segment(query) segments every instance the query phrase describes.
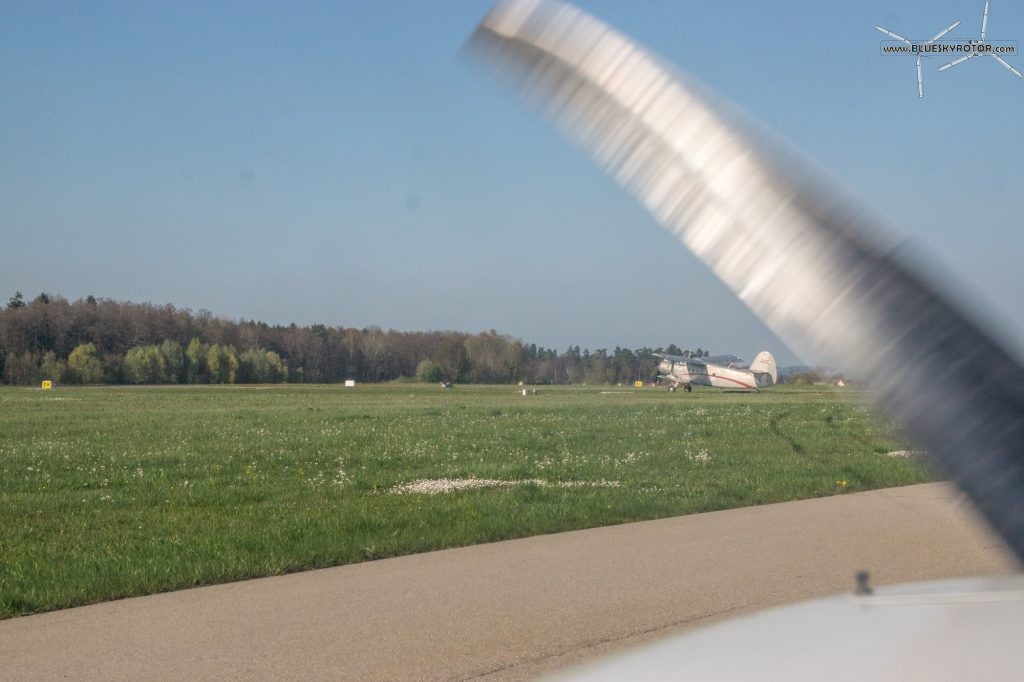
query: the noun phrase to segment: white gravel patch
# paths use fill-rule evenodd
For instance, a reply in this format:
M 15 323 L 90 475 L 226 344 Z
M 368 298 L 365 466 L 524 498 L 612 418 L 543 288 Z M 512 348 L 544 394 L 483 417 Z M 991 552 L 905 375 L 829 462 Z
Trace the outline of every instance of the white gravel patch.
M 922 457 L 926 457 L 927 453 L 923 451 L 907 450 L 900 450 L 896 451 L 891 451 L 885 454 L 889 457 L 900 458 Z
M 389 492 L 393 494 L 426 494 L 431 495 L 466 490 L 489 488 L 508 488 L 525 485 L 534 485 L 541 487 L 574 488 L 595 487 L 611 488 L 620 486 L 620 482 L 604 480 L 596 481 L 568 481 L 550 482 L 539 479 L 506 480 L 494 479 L 458 478 L 443 478 L 439 479 L 422 479 L 394 486 Z

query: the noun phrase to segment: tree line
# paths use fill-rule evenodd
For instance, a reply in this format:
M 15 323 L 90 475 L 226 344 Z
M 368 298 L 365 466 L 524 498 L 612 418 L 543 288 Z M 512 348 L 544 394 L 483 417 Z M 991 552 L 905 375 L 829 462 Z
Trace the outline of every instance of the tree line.
M 89 297 L 73 301 L 43 293 L 29 301 L 18 291 L 0 311 L 0 383 L 30 386 L 46 379 L 64 383 L 97 384 L 254 383 L 336 383 L 351 379 L 364 382 L 390 381 L 403 378 L 461 383 L 503 383 L 590 384 L 625 383 L 653 377 L 658 363 L 655 351 L 683 355 L 708 355 L 702 348 L 691 352 L 673 345 L 663 348 L 581 350 L 577 345 L 560 352 L 489 330 L 475 334 L 453 331 L 405 332 L 370 327 L 361 329 L 317 325 L 271 325 L 259 321 L 225 319 L 204 311 Z

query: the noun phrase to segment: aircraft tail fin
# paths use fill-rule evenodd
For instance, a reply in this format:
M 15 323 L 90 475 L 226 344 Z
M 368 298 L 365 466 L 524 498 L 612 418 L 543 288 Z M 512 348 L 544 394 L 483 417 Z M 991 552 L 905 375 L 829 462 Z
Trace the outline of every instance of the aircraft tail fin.
M 754 373 L 758 381 L 759 387 L 771 386 L 777 383 L 778 376 L 776 364 L 773 356 L 767 351 L 763 351 L 758 354 L 750 365 L 749 369 Z

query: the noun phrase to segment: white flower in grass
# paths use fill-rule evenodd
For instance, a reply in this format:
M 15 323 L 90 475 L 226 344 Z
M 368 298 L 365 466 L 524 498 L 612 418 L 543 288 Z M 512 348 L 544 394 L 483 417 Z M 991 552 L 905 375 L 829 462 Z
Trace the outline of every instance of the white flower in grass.
M 697 464 L 708 464 L 711 460 L 711 455 L 705 447 L 694 453 L 687 451 L 686 453 L 687 459 L 691 462 Z

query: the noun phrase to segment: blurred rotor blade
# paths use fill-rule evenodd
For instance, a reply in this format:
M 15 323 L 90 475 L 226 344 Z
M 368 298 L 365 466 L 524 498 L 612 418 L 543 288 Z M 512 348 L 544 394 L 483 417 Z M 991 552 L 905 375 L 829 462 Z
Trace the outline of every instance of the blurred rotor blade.
M 919 98 L 923 98 L 923 84 L 921 62 L 921 58 L 919 55 L 916 62 L 918 84 Z
M 958 26 L 961 22 L 959 20 L 957 21 L 929 40 L 926 44 L 930 44 L 934 42 L 940 38 L 945 35 Z
M 911 41 L 882 27 L 876 25 L 875 28 L 879 31 L 890 36 L 895 39 L 907 43 L 908 45 L 912 45 Z
M 1002 58 L 994 53 L 990 53 L 988 54 L 1004 66 L 1019 78 L 1024 78 L 1020 72 Z
M 985 0 L 983 20 L 981 31 L 981 40 L 984 41 L 986 34 L 987 24 L 989 13 L 989 0 Z
M 970 59 L 974 56 L 973 52 L 972 54 L 957 59 L 940 67 L 939 67 L 938 71 L 942 71 L 952 67 Z
M 834 361 L 864 377 L 890 416 L 954 478 L 1021 559 L 1024 554 L 1024 367 L 918 268 L 888 249 L 868 219 L 805 169 L 801 161 L 753 131 L 708 92 L 608 26 L 573 7 L 554 0 L 501 0 L 477 29 L 466 48 L 530 98 L 630 190 L 664 227 L 671 231 L 800 355 Z

